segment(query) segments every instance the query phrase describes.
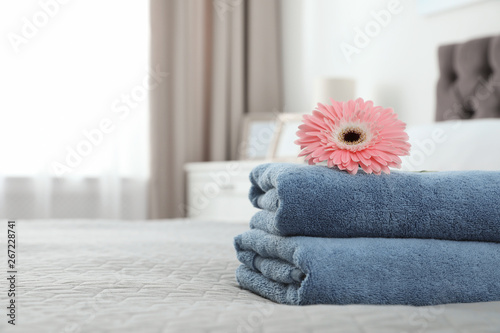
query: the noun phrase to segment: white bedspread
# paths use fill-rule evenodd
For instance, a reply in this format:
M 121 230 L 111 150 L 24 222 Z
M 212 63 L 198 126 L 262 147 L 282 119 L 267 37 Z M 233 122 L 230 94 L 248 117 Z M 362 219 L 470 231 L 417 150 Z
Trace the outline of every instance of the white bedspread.
M 232 243 L 232 237 L 248 228 L 244 225 L 236 224 L 184 221 L 130 222 L 118 221 L 78 221 L 18 221 L 18 317 L 15 329 L 7 324 L 6 309 L 7 304 L 6 283 L 0 283 L 0 332 L 257 332 L 340 332 L 344 333 L 439 332 L 500 332 L 500 302 L 471 304 L 457 304 L 432 307 L 380 306 L 318 306 L 294 307 L 275 304 L 238 287 L 234 275 L 237 264 Z M 6 253 L 6 226 L 0 230 L 2 252 Z M 0 265 L 2 281 L 6 281 L 6 260 Z

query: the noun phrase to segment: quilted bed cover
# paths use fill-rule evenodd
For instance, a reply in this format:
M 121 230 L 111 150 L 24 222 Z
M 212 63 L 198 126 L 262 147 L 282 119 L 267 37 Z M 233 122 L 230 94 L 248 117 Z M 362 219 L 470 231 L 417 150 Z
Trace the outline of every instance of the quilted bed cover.
M 238 266 L 233 245 L 233 238 L 247 229 L 248 225 L 185 220 L 153 221 L 141 222 L 96 220 L 38 221 L 17 221 L 18 243 L 18 283 L 16 328 L 6 323 L 7 290 L 0 291 L 1 317 L 0 332 L 256 332 L 340 332 L 344 333 L 397 332 L 489 332 L 500 333 L 500 302 L 459 304 L 425 307 L 397 306 L 332 305 L 296 306 L 279 305 L 239 288 L 235 279 L 235 271 Z M 0 232 L 2 247 L 5 247 L 6 231 L 4 227 Z M 6 281 L 6 269 L 1 269 L 0 274 L 2 281 Z M 0 283 L 0 287 L 5 288 L 7 283 Z

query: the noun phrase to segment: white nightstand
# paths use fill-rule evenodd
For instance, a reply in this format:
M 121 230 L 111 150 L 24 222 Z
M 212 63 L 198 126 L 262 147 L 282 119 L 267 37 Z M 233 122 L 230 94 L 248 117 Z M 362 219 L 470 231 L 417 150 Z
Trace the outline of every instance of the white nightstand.
M 216 221 L 239 222 L 249 223 L 250 218 L 259 210 L 252 206 L 248 198 L 248 194 L 251 184 L 249 180 L 249 173 L 254 167 L 267 161 L 260 160 L 258 161 L 239 161 L 217 162 L 189 163 L 185 165 L 185 170 L 187 174 L 187 191 L 188 205 L 187 209 L 188 217 L 195 219 L 211 220 Z

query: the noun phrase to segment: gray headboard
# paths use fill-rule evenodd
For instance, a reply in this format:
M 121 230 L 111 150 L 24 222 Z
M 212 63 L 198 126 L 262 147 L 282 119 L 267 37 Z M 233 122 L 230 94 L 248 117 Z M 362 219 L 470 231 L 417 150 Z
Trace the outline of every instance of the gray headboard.
M 500 118 L 500 36 L 470 40 L 464 43 L 439 46 L 438 53 L 440 75 L 437 86 L 436 121 L 455 119 Z

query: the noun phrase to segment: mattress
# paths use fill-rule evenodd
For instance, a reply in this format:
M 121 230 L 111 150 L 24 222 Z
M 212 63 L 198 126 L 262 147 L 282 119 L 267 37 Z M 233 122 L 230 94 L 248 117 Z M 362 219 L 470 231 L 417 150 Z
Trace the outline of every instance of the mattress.
M 68 220 L 64 221 L 18 221 L 18 286 L 16 332 L 286 332 L 340 332 L 344 333 L 365 332 L 462 332 L 500 332 L 500 302 L 449 305 L 428 307 L 394 306 L 344 306 L 320 305 L 299 307 L 275 304 L 240 288 L 236 283 L 234 272 L 238 265 L 233 247 L 233 237 L 247 229 L 247 225 L 185 220 L 135 222 L 94 220 Z M 0 332 L 14 332 L 14 328 L 7 324 L 6 315 L 7 296 L 5 290 L 0 290 L 1 323 Z M 6 227 L 0 230 L 1 246 L 5 248 Z M 6 269 L 1 268 L 1 280 L 5 281 Z M 5 289 L 6 284 L 0 283 L 0 288 Z

